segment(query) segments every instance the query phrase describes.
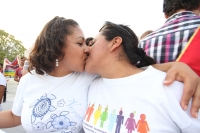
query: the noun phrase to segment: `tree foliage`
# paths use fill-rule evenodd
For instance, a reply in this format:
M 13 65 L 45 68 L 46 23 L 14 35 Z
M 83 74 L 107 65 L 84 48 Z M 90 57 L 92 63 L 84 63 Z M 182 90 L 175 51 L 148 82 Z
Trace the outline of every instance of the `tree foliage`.
M 16 38 L 12 35 L 11 35 L 3 30 L 0 29 L 0 63 L 3 63 L 4 58 L 6 58 L 10 61 L 13 61 L 16 57 L 17 55 L 22 56 L 24 56 L 24 51 L 26 50 L 24 46 L 23 46 L 21 41 L 14 39 Z

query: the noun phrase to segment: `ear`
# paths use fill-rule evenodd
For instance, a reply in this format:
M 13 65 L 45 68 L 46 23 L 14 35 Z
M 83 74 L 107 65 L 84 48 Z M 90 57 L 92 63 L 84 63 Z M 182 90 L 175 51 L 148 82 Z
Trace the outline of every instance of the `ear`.
M 168 18 L 168 17 L 165 13 L 164 15 L 167 20 Z
M 116 49 L 121 46 L 122 40 L 122 38 L 118 36 L 116 37 L 112 40 L 112 44 L 110 50 L 110 52 L 112 52 Z

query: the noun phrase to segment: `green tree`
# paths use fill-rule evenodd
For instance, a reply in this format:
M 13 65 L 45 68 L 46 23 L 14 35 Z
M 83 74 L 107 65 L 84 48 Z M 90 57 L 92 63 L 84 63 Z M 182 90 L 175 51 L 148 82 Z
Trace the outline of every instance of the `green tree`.
M 16 57 L 17 55 L 22 56 L 24 56 L 24 51 L 26 50 L 24 46 L 23 46 L 21 41 L 14 39 L 16 38 L 12 35 L 11 35 L 3 30 L 0 29 L 0 63 L 3 63 L 4 58 L 6 58 L 10 61 L 13 61 Z

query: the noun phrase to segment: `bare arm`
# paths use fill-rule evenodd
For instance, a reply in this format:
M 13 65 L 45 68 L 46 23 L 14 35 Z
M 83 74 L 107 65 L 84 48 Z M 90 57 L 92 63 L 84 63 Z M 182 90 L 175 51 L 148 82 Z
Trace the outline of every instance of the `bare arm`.
M 21 117 L 14 115 L 11 110 L 7 110 L 9 111 L 4 111 L 0 112 L 0 128 L 8 128 L 18 126 L 21 124 Z
M 1 104 L 4 93 L 5 90 L 5 86 L 1 85 L 0 86 L 0 104 Z
M 181 106 L 185 111 L 187 108 L 189 100 L 193 97 L 191 111 L 191 115 L 196 118 L 197 116 L 197 112 L 199 111 L 200 105 L 200 79 L 196 73 L 187 65 L 185 63 L 179 62 L 168 62 L 170 63 L 156 64 L 152 66 L 162 71 L 167 72 L 166 79 L 165 77 L 164 85 L 169 85 L 175 80 L 180 81 L 184 83 L 184 89 L 183 94 L 181 100 Z
M 19 82 L 19 78 L 17 77 L 19 77 L 16 71 L 15 73 L 14 80 L 18 82 Z

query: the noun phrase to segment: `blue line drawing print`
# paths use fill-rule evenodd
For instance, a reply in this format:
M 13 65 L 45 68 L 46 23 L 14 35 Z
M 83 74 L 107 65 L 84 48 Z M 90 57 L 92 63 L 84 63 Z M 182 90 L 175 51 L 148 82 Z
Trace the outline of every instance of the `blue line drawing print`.
M 69 113 L 69 111 L 63 111 L 63 113 L 62 111 L 58 117 L 56 114 L 52 114 L 50 117 L 52 118 L 52 121 L 49 121 L 47 124 L 47 129 L 50 129 L 48 128 L 53 127 L 55 129 L 60 130 L 64 130 L 65 128 L 67 131 L 69 126 L 74 126 L 78 123 L 70 121 L 71 120 L 67 117 L 66 117 Z
M 66 102 L 62 99 L 58 101 L 57 104 L 58 107 L 63 107 Z
M 33 124 L 32 126 L 34 131 L 39 131 L 44 129 L 45 126 L 46 128 L 46 124 L 45 124 L 41 122 L 36 123 L 38 124 Z
M 37 99 L 28 107 L 31 108 L 33 107 L 31 119 L 31 123 L 34 123 L 36 119 L 36 117 L 41 117 L 41 121 L 42 120 L 44 116 L 48 111 L 52 112 L 56 110 L 56 108 L 55 107 L 51 105 L 51 103 L 52 105 L 51 100 L 53 100 L 57 98 L 53 95 L 52 94 L 48 95 L 46 93 L 42 95 L 40 99 Z

